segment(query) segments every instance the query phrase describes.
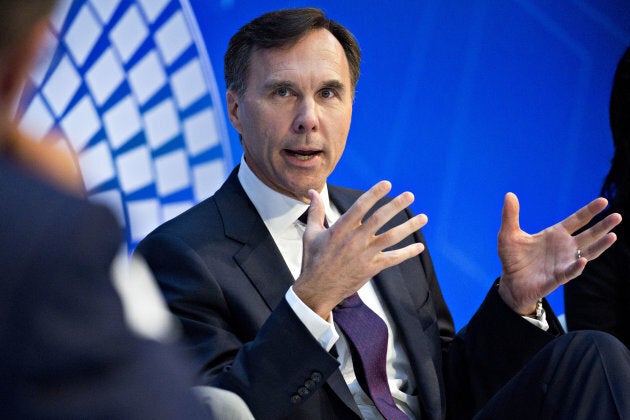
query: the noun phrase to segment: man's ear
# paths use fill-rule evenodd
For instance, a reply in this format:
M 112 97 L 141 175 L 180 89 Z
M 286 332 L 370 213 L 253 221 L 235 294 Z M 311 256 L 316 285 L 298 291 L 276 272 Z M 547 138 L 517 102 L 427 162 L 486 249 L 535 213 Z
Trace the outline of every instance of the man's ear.
M 241 125 L 239 116 L 240 110 L 240 98 L 238 94 L 231 89 L 227 91 L 226 95 L 227 109 L 229 118 L 232 124 L 237 131 L 242 134 Z

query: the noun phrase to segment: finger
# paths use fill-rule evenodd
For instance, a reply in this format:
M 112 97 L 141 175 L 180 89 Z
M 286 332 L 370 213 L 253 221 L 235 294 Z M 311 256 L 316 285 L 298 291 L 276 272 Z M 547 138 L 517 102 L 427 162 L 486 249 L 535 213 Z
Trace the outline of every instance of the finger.
M 571 263 L 567 269 L 565 270 L 564 277 L 560 284 L 565 284 L 571 280 L 575 278 L 581 274 L 585 267 L 587 262 L 586 258 L 580 258 L 575 261 Z
M 410 192 L 404 192 L 374 212 L 372 216 L 364 222 L 365 228 L 373 234 L 374 234 L 383 226 L 397 214 L 414 202 L 414 195 Z
M 616 233 L 610 232 L 600 238 L 596 241 L 581 249 L 581 257 L 588 261 L 593 260 L 597 258 L 613 244 L 617 239 Z
M 617 213 L 612 213 L 602 220 L 593 226 L 577 235 L 575 237 L 578 248 L 583 248 L 587 246 L 605 235 L 621 222 L 621 215 Z
M 418 255 L 426 249 L 422 243 L 416 242 L 416 243 L 408 245 L 402 248 L 393 250 L 385 251 L 382 252 L 380 257 L 381 270 L 390 267 L 397 265 L 405 261 Z
M 608 202 L 605 198 L 599 197 L 577 211 L 565 219 L 560 223 L 566 231 L 572 234 L 584 226 L 597 214 L 606 208 Z
M 596 241 L 605 235 L 621 222 L 621 215 L 618 213 L 612 213 L 589 228 L 575 236 L 575 240 L 578 248 L 584 248 L 589 246 L 592 242 Z
M 519 215 L 520 207 L 519 202 L 517 196 L 513 193 L 509 192 L 505 195 L 504 202 L 502 213 L 502 223 L 500 228 L 500 232 L 509 232 L 516 231 L 520 230 Z
M 395 245 L 405 238 L 417 231 L 427 224 L 428 220 L 427 215 L 421 214 L 408 220 L 404 223 L 388 230 L 378 236 L 375 242 L 375 246 L 380 250 L 386 249 Z
M 388 181 L 380 181 L 360 196 L 357 200 L 350 208 L 339 220 L 343 219 L 344 223 L 349 223 L 354 226 L 360 225 L 365 216 L 372 207 L 391 190 L 391 183 Z
M 307 231 L 313 230 L 314 228 L 318 228 L 317 231 L 321 231 L 324 227 L 325 213 L 325 206 L 323 201 L 319 193 L 316 190 L 312 189 L 308 191 L 310 200 L 310 204 L 308 210 L 308 216 L 306 228 Z

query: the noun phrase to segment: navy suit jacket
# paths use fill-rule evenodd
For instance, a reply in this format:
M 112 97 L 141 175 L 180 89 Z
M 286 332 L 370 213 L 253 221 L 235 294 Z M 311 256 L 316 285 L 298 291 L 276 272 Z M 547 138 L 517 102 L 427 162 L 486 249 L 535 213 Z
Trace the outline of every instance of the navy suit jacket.
M 150 265 L 171 309 L 183 323 L 185 334 L 206 383 L 234 391 L 246 401 L 256 418 L 287 418 L 306 419 L 359 418 L 359 411 L 339 370 L 337 360 L 323 349 L 289 307 L 284 295 L 293 282 L 293 278 L 265 225 L 239 183 L 236 168 L 215 195 L 158 228 L 140 243 L 137 249 Z M 423 417 L 437 419 L 445 417 L 447 410 L 451 417 L 467 417 L 478 409 L 539 349 L 554 337 L 532 325 L 513 312 L 503 303 L 493 287 L 481 308 L 463 333 L 456 336 L 450 314 L 442 296 L 428 251 L 380 273 L 373 279 L 379 296 L 393 318 L 396 330 L 405 345 L 415 379 Z M 330 199 L 343 214 L 362 192 L 329 185 Z M 412 216 L 408 208 L 388 223 L 384 229 L 397 225 Z M 397 246 L 425 240 L 419 231 Z M 551 312 L 552 332 L 560 332 Z
M 192 370 L 187 369 L 179 352 L 155 342 L 140 339 L 130 333 L 126 325 L 120 300 L 111 283 L 110 274 L 112 261 L 121 244 L 120 228 L 111 214 L 106 209 L 60 192 L 31 176 L 0 154 L 0 326 L 0 418 L 44 418 L 181 419 L 210 418 L 200 404 L 188 390 L 193 378 Z

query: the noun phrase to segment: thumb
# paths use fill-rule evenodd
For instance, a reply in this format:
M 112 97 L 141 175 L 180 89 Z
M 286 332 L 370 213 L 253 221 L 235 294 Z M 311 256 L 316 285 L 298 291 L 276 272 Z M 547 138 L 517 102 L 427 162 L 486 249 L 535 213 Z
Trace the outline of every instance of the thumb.
M 513 193 L 509 192 L 505 195 L 503 208 L 502 213 L 502 221 L 500 230 L 503 231 L 505 230 L 510 231 L 515 231 L 520 229 L 519 218 L 519 202 L 517 196 Z
M 308 191 L 310 199 L 310 205 L 308 211 L 308 218 L 307 229 L 315 227 L 324 228 L 325 214 L 325 206 L 323 201 L 319 193 L 316 190 L 312 189 Z

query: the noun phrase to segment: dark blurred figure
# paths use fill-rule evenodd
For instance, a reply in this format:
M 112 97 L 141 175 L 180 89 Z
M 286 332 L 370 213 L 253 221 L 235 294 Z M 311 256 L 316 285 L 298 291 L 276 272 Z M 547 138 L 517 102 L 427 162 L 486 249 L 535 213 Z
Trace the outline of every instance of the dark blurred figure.
M 81 180 L 66 156 L 47 143 L 37 143 L 25 138 L 18 132 L 13 118 L 14 104 L 32 62 L 46 33 L 49 14 L 57 2 L 51 0 L 1 0 L 0 5 L 0 201 L 0 419 L 35 418 L 181 419 L 212 418 L 212 414 L 195 396 L 190 388 L 193 376 L 176 347 L 142 337 L 131 331 L 121 300 L 112 283 L 113 262 L 121 244 L 120 227 L 107 209 L 88 203 L 81 195 Z M 200 389 L 205 402 L 214 395 L 210 389 Z
M 630 238 L 626 223 L 622 223 L 614 229 L 618 239 L 609 250 L 587 265 L 581 276 L 566 285 L 564 289 L 567 325 L 569 330 L 588 329 L 602 330 L 613 334 L 630 347 Z M 614 79 L 610 101 L 609 117 L 615 150 L 610 170 L 601 189 L 601 194 L 609 200 L 609 207 L 602 217 L 613 212 L 619 213 L 624 217 L 629 214 L 630 206 L 630 48 L 628 48 L 618 64 Z

